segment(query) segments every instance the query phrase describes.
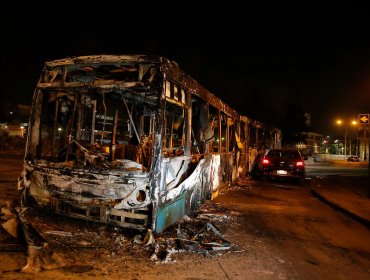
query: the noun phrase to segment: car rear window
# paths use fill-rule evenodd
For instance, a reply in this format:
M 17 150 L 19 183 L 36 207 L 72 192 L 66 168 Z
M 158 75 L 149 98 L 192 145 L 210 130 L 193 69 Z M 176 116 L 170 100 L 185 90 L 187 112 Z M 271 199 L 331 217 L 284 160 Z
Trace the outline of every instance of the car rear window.
M 296 151 L 288 151 L 274 150 L 270 150 L 268 154 L 269 156 L 274 157 L 292 158 L 296 158 L 299 157 L 299 153 Z

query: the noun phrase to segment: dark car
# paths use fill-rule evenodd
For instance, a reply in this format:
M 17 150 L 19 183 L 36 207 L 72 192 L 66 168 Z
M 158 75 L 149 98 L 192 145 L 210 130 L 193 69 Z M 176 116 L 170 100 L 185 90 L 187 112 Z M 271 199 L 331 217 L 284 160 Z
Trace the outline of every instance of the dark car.
M 263 175 L 267 178 L 272 179 L 281 178 L 288 179 L 292 179 L 300 183 L 303 183 L 306 175 L 305 164 L 303 158 L 298 150 L 290 149 L 270 149 L 264 157 L 262 161 L 263 171 Z
M 359 162 L 360 160 L 358 156 L 352 155 L 348 157 L 347 156 L 347 161 L 355 162 Z

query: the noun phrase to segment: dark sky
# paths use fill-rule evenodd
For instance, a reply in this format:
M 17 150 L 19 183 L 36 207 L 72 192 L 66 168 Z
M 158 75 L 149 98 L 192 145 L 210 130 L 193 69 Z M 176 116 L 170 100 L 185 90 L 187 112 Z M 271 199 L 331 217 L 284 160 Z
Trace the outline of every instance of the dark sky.
M 100 54 L 153 54 L 162 55 L 174 60 L 188 73 L 208 89 L 242 114 L 278 126 L 284 122 L 287 112 L 293 107 L 300 111 L 312 113 L 312 126 L 316 131 L 325 134 L 338 133 L 333 120 L 338 117 L 347 118 L 356 117 L 360 113 L 370 113 L 370 13 L 366 7 L 355 7 L 348 4 L 322 5 L 307 1 L 299 4 L 276 4 L 272 6 L 267 1 L 260 4 L 227 5 L 201 7 L 188 3 L 168 8 L 143 3 L 136 6 L 116 6 L 108 1 L 97 5 L 84 9 L 66 5 L 61 11 L 55 7 L 48 9 L 32 6 L 18 9 L 17 4 L 7 4 L 2 9 L 2 37 L 1 68 L 2 100 L 30 104 L 34 88 L 44 61 L 79 55 Z

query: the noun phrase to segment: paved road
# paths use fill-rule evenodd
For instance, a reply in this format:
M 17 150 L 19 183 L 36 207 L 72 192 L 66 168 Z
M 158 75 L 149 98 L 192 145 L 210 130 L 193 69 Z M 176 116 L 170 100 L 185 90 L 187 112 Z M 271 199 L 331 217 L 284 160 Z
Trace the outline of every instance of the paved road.
M 277 257 L 279 264 L 284 270 L 283 278 L 288 279 L 370 279 L 370 230 L 361 224 L 340 212 L 335 210 L 311 195 L 309 181 L 304 186 L 283 182 L 272 182 L 262 181 L 256 182 L 244 181 L 237 191 L 230 191 L 215 200 L 222 205 L 238 213 L 241 232 L 235 231 L 234 235 L 240 234 L 248 238 L 254 237 L 256 242 L 264 244 L 260 250 L 267 259 Z
M 332 176 L 336 175 L 343 176 L 343 175 L 348 176 L 368 176 L 368 167 L 366 162 L 348 162 L 344 160 L 340 160 L 332 162 L 314 162 L 311 160 L 307 160 L 309 161 L 305 161 L 307 177 L 309 178 L 313 178 L 317 176 Z

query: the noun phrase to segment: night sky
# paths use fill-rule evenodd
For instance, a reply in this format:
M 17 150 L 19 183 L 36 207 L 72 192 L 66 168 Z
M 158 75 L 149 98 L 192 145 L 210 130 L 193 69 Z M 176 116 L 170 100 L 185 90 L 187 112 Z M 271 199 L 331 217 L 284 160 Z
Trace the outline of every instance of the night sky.
M 336 117 L 353 118 L 362 113 L 370 113 L 370 13 L 366 7 L 356 7 L 338 3 L 334 6 L 315 5 L 310 2 L 297 5 L 279 3 L 272 7 L 269 3 L 220 6 L 200 7 L 183 2 L 169 8 L 145 4 L 134 6 L 100 6 L 94 6 L 85 9 L 68 6 L 59 11 L 55 8 L 46 11 L 29 6 L 19 10 L 16 4 L 7 4 L 2 9 L 1 27 L 2 35 L 1 69 L 2 101 L 30 104 L 34 87 L 45 61 L 72 56 L 96 54 L 149 54 L 162 55 L 174 61 L 196 80 L 239 112 L 252 118 L 280 127 L 286 120 L 287 112 L 291 110 L 312 113 L 312 130 L 325 134 L 340 133 L 334 123 Z M 28 13 L 32 7 L 36 12 Z

